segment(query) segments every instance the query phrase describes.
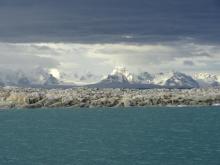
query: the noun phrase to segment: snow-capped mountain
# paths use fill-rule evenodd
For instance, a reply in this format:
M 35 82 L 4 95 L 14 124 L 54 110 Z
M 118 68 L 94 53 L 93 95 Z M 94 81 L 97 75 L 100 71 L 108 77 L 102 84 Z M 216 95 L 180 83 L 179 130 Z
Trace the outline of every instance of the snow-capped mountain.
M 17 71 L 16 73 L 16 77 L 17 81 L 16 79 L 16 84 L 24 86 L 26 85 L 30 85 L 31 83 L 27 76 L 26 76 L 24 72 L 20 71 Z
M 170 72 L 166 73 L 163 73 L 155 74 L 153 81 L 152 80 L 153 84 L 155 84 L 160 85 L 165 87 L 174 88 L 198 88 L 199 86 L 198 82 L 196 81 L 190 76 L 180 72 Z
M 27 73 L 28 78 L 31 82 L 31 84 L 44 85 L 56 85 L 60 84 L 60 81 L 51 74 L 50 75 L 49 71 L 43 68 L 39 67 L 38 67 L 34 69 L 29 73 Z
M 116 67 L 112 72 L 111 74 L 110 74 L 101 81 L 101 82 L 106 83 L 124 83 L 128 84 L 134 81 L 133 75 L 126 70 L 126 68 L 122 67 Z
M 218 76 L 216 75 L 211 74 L 207 73 L 197 73 L 193 76 L 195 80 L 199 83 L 200 87 L 211 87 L 220 86 L 220 80 Z
M 139 83 L 148 84 L 152 84 L 153 78 L 154 80 L 154 75 L 151 74 L 147 72 L 142 72 L 136 75 L 134 75 L 135 77 L 136 82 Z
M 145 84 L 141 83 L 140 78 L 140 76 L 138 80 L 138 76 L 129 72 L 128 71 L 126 68 L 122 67 L 116 67 L 110 74 L 105 77 L 99 82 L 98 83 L 89 85 L 90 87 L 107 88 L 156 88 L 159 86 L 155 86 L 154 84 Z
M 136 88 L 147 88 L 151 87 L 160 88 L 164 87 L 165 88 L 197 88 L 200 86 L 199 85 L 192 77 L 187 75 L 183 73 L 177 72 L 160 73 L 153 75 L 149 74 L 148 72 L 144 72 L 136 75 L 134 74 L 129 73 L 125 68 L 121 67 L 116 67 L 118 68 L 115 68 L 111 74 L 110 74 L 98 84 L 104 86 L 119 87 L 123 86 L 125 87 L 132 86 Z
M 11 86 L 18 85 L 29 85 L 30 83 L 30 82 L 23 72 L 21 71 L 14 71 L 6 69 L 1 69 L 0 75 L 1 79 L 0 80 L 0 84 L 1 86 L 8 85 L 13 85 Z
M 124 82 L 122 81 L 126 80 L 131 83 L 132 82 L 134 82 L 135 81 L 134 76 L 133 74 L 129 73 L 127 69 L 124 67 L 116 67 L 112 72 L 110 75 L 110 76 L 117 77 L 119 81 Z
M 120 82 L 122 83 L 127 82 L 133 84 L 139 83 L 144 84 L 150 84 L 153 79 L 153 75 L 149 74 L 151 73 L 146 72 L 142 72 L 138 74 L 134 74 L 129 72 L 125 67 L 117 67 L 112 71 L 113 72 L 106 77 L 108 78 L 105 78 L 105 82 L 107 80 L 111 82 Z
M 21 70 L 15 71 L 7 69 L 1 70 L 0 75 L 1 79 L 0 80 L 0 86 L 23 86 L 42 85 L 57 85 L 61 82 L 52 75 L 45 69 L 41 68 L 36 68 L 31 71 L 23 71 Z
M 188 88 L 209 87 L 213 87 L 220 86 L 220 77 L 206 73 L 197 73 L 192 77 L 183 73 L 179 72 L 167 72 L 163 73 L 151 74 L 147 72 L 143 72 L 136 74 L 130 73 L 126 68 L 122 67 L 116 67 L 111 73 L 104 77 L 100 75 L 100 76 L 93 73 L 88 72 L 85 74 L 78 74 L 74 73 L 70 74 L 61 73 L 57 78 L 46 69 L 40 67 L 34 68 L 36 69 L 25 71 L 19 70 L 15 71 L 3 69 L 0 70 L 0 86 L 17 86 L 32 87 L 37 86 L 44 87 L 59 87 L 63 86 L 70 87 L 77 85 L 80 86 L 84 86 L 106 88 Z
M 129 86 L 132 83 L 130 83 L 132 80 L 133 79 L 132 76 L 125 68 L 121 67 L 118 67 L 114 69 L 111 74 L 110 74 L 105 77 L 99 82 L 93 85 L 96 87 L 113 88 L 121 88 L 125 87 L 125 88 Z

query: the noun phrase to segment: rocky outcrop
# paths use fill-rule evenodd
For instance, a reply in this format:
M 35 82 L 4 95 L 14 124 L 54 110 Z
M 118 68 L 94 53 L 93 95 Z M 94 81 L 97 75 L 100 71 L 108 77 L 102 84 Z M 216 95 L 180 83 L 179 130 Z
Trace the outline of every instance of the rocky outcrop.
M 220 105 L 220 88 L 189 89 L 146 89 L 142 90 L 134 89 L 109 89 L 87 88 L 59 89 L 53 89 L 49 90 L 45 89 L 23 88 L 0 88 L 0 108 L 42 108 L 47 107 L 51 108 L 58 107 L 120 107 L 130 107 L 134 106 L 138 107 L 147 106 L 198 106 Z

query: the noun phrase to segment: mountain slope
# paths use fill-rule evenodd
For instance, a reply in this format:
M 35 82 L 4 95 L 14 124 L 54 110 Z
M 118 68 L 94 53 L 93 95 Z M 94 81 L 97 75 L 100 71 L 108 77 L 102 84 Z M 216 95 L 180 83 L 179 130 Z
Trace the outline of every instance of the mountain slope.
M 196 73 L 194 76 L 195 80 L 199 83 L 200 87 L 213 87 L 220 86 L 220 80 L 219 80 L 217 75 L 213 75 L 208 73 Z
M 154 78 L 155 77 L 151 74 L 147 72 L 142 72 L 134 76 L 137 78 L 135 78 L 136 80 L 134 81 L 144 84 L 151 84 Z
M 57 85 L 61 82 L 52 75 L 47 72 L 48 71 L 42 68 L 35 68 L 34 70 L 27 72 L 22 71 L 20 70 L 16 71 L 10 70 L 1 70 L 0 75 L 1 79 L 0 80 L 0 86 L 20 86 L 29 87 L 35 85 Z
M 76 85 L 81 86 L 103 88 L 140 88 L 138 89 L 147 88 L 190 88 L 209 87 L 213 87 L 220 86 L 220 80 L 217 75 L 213 75 L 206 73 L 197 73 L 192 77 L 183 73 L 179 72 L 169 72 L 163 73 L 151 74 L 147 72 L 143 72 L 136 74 L 130 73 L 126 68 L 122 67 L 117 67 L 108 75 L 101 79 L 102 76 L 95 75 L 94 73 L 88 73 L 84 75 L 76 74 L 66 75 L 68 74 L 61 74 L 60 78 L 58 79 L 48 72 L 48 70 L 43 68 L 38 67 L 34 69 L 29 71 L 23 71 L 19 70 L 17 71 L 7 70 L 0 69 L 0 86 L 12 86 L 33 87 L 58 88 L 67 87 L 65 88 L 76 86 Z M 64 80 L 71 80 L 68 82 Z
M 112 73 L 108 75 L 98 83 L 89 85 L 89 87 L 107 88 L 140 88 L 138 89 L 147 88 L 160 88 L 160 86 L 158 85 L 148 83 L 144 83 L 142 82 L 146 82 L 146 76 L 144 73 L 142 78 L 141 75 L 136 75 L 129 73 L 127 69 L 123 67 L 116 67 L 112 72 Z
M 155 75 L 153 80 L 152 83 L 155 84 L 170 88 L 198 88 L 199 86 L 199 84 L 190 76 L 180 72 L 170 72 L 166 73 L 160 73 Z

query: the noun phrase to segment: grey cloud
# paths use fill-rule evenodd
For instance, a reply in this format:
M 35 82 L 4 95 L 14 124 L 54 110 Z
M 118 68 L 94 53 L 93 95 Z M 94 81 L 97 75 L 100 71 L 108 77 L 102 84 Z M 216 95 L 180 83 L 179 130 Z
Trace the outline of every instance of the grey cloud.
M 180 42 L 170 43 L 172 42 L 164 44 L 127 44 L 123 43 L 107 44 L 84 44 L 62 43 L 31 43 L 15 44 L 1 43 L 0 46 L 1 53 L 0 54 L 0 65 L 2 66 L 16 68 L 22 67 L 23 68 L 30 68 L 36 66 L 40 66 L 44 68 L 55 68 L 62 72 L 78 72 L 80 73 L 89 71 L 100 74 L 104 74 L 111 71 L 112 68 L 117 65 L 123 65 L 127 67 L 132 71 L 137 69 L 153 71 L 170 70 L 190 71 L 191 70 L 219 70 L 219 66 L 220 60 L 219 56 L 220 52 L 220 46 L 212 45 L 204 45 L 193 43 L 186 43 Z M 210 67 L 211 63 L 216 64 Z M 56 55 L 53 55 L 55 51 Z
M 183 64 L 187 66 L 194 66 L 195 65 L 193 61 L 186 60 L 182 62 L 184 63 Z
M 50 58 L 49 58 L 33 56 L 29 56 L 15 55 L 4 55 L 0 54 L 1 58 L 0 63 L 0 65 L 10 65 L 12 66 L 17 65 L 22 67 L 23 66 L 36 66 L 38 65 L 49 68 L 51 67 L 55 67 L 60 64 L 55 60 Z
M 164 44 L 159 44 L 147 45 L 145 48 L 145 45 L 140 44 L 136 44 L 132 45 L 128 44 L 127 46 L 121 47 L 106 47 L 102 49 L 98 49 L 96 53 L 100 53 L 103 54 L 103 58 L 113 58 L 123 61 L 121 62 L 125 61 L 132 65 L 149 64 L 156 64 L 167 63 L 167 62 L 180 60 L 184 61 L 185 59 L 189 59 L 188 61 L 192 59 L 206 58 L 210 58 L 210 59 L 214 58 L 214 54 L 220 51 L 215 46 L 209 47 L 211 46 L 197 44 L 193 43 L 188 43 L 180 41 L 178 42 L 171 42 Z
M 29 69 L 38 66 L 45 68 L 51 68 L 59 66 L 60 63 L 55 59 L 48 57 L 44 57 L 43 55 L 47 52 L 43 51 L 39 51 L 41 50 L 36 51 L 34 47 L 27 46 L 14 44 L 4 43 L 0 43 L 0 66 L 5 68 L 16 69 Z
M 51 68 L 59 66 L 59 62 L 56 61 L 56 60 L 49 58 L 33 56 L 29 56 L 15 55 L 4 55 L 0 54 L 0 66 L 5 68 L 9 68 L 14 70 L 15 69 L 28 69 L 33 68 L 39 66 L 43 67 L 44 68 Z
M 195 53 L 193 54 L 192 52 L 192 56 L 201 57 L 212 57 L 212 55 L 206 52 L 198 52 L 200 53 Z
M 54 56 L 61 55 L 60 52 L 65 51 L 61 48 L 52 48 L 48 46 L 42 45 L 36 45 L 32 44 L 28 46 L 31 48 L 27 49 L 26 50 L 27 53 L 29 49 L 31 54 L 32 53 L 35 52 L 35 54 L 41 55 L 45 54 L 43 55 L 48 54 Z
M 182 37 L 191 37 L 204 42 L 220 42 L 220 24 L 219 20 L 220 14 L 220 9 L 219 2 L 215 0 L 140 0 L 73 0 L 18 0 L 0 0 L 0 35 L 1 41 L 16 42 L 82 42 L 99 43 L 106 42 L 110 43 L 121 42 L 134 42 L 141 43 L 152 42 L 171 41 L 180 39 Z M 121 36 L 132 36 L 132 38 L 127 38 Z
M 131 68 L 143 68 L 156 70 L 175 70 L 188 71 L 192 70 L 196 71 L 201 70 L 205 70 L 209 68 L 204 62 L 212 61 L 213 62 L 219 62 L 220 60 L 219 56 L 220 52 L 219 46 L 215 45 L 208 45 L 192 43 L 182 42 L 178 42 L 173 43 L 169 42 L 169 43 L 158 45 L 159 44 L 151 45 L 129 45 L 120 46 L 116 47 L 112 46 L 101 48 L 96 51 L 96 55 L 94 55 L 95 58 L 99 58 L 109 62 L 109 63 L 123 65 L 128 66 Z M 215 67 L 212 67 L 212 70 L 216 71 L 220 68 L 215 65 Z

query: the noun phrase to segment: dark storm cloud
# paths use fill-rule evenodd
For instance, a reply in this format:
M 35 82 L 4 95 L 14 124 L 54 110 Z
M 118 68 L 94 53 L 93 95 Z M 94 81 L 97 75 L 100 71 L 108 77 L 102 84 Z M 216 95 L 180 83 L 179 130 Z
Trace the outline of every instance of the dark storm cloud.
M 52 41 L 61 42 L 119 42 L 123 41 L 128 42 L 151 42 L 176 40 L 181 38 L 190 37 L 200 41 L 211 42 L 220 42 L 220 4 L 219 0 L 0 0 L 0 41 L 17 42 L 54 42 Z

